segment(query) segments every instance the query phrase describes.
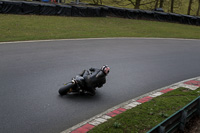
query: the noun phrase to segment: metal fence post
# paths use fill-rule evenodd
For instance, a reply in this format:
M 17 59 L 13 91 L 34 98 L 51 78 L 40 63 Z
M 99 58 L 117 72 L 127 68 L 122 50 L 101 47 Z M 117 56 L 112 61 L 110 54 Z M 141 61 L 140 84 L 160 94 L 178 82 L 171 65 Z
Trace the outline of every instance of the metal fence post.
M 159 129 L 159 133 L 165 133 L 165 127 L 164 126 L 160 126 Z
M 188 113 L 188 111 L 187 110 L 183 110 L 182 113 L 180 121 L 180 130 L 183 131 L 184 131 L 185 126 Z
M 78 5 L 79 4 L 79 0 L 76 0 L 76 4 Z
M 200 118 L 200 97 L 199 95 L 198 102 L 197 113 Z

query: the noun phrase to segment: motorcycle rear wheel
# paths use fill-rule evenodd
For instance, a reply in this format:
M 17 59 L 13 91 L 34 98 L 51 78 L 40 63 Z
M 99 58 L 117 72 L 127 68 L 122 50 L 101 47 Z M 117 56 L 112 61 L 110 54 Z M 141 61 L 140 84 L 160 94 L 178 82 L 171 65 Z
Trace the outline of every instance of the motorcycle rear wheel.
M 70 89 L 73 89 L 75 86 L 76 85 L 72 83 L 68 83 L 68 84 L 60 88 L 59 91 L 58 91 L 61 96 L 66 95 L 69 91 L 70 93 Z

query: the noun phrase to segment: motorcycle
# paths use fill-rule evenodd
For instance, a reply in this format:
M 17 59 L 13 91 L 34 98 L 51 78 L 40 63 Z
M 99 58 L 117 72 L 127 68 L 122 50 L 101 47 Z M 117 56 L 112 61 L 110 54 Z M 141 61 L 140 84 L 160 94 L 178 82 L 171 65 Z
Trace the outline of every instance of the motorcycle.
M 71 93 L 87 94 L 91 95 L 95 95 L 95 88 L 97 87 L 99 88 L 103 86 L 106 82 L 106 77 L 110 70 L 110 68 L 106 65 L 104 65 L 101 69 L 93 68 L 88 69 L 90 70 L 85 70 L 80 74 L 73 78 L 72 78 L 71 82 L 68 83 L 64 86 L 59 89 L 59 91 L 58 91 L 61 96 Z
M 58 92 L 60 92 L 58 93 L 62 96 L 70 93 L 75 93 L 84 94 L 85 92 L 84 86 L 85 88 L 84 78 L 78 75 L 74 78 L 73 78 L 71 82 L 64 84 L 66 86 L 61 87 Z

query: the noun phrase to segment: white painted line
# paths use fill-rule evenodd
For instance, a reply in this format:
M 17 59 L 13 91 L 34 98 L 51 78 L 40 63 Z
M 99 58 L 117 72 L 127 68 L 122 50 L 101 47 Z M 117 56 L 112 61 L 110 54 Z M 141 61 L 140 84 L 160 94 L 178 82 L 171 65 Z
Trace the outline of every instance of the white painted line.
M 161 95 L 165 93 L 159 92 L 157 92 L 149 96 L 152 97 L 153 97 L 153 98 Z
M 123 107 L 121 108 L 130 109 L 137 106 L 138 105 L 142 103 L 137 102 L 133 102 L 131 103 L 130 103 L 126 105 Z
M 180 85 L 179 85 L 175 85 L 169 88 L 176 90 L 174 89 L 177 89 L 181 87 Z
M 134 99 L 128 101 L 130 102 L 128 103 L 132 103 L 137 101 Z
M 96 126 L 102 123 L 96 120 L 92 120 L 94 121 L 89 122 L 89 124 Z
M 140 105 L 142 103 L 137 102 L 133 102 L 133 104 Z
M 94 120 L 101 122 L 102 123 L 103 123 L 107 121 L 107 120 L 102 118 L 98 118 Z
M 177 85 L 176 85 L 170 88 L 175 89 L 182 87 L 187 88 L 191 90 L 195 90 L 200 87 L 197 86 L 191 85 L 190 85 L 182 83 Z
M 182 87 L 187 88 L 193 90 L 195 90 L 200 87 L 192 85 L 183 84 Z
M 100 117 L 107 120 L 111 118 L 113 118 L 107 115 L 103 115 Z
M 136 37 L 115 37 L 111 38 L 113 37 L 110 37 L 106 38 L 85 38 L 69 39 L 57 39 L 41 40 L 34 40 L 24 41 L 20 41 L 4 42 L 0 42 L 0 44 L 10 44 L 14 43 L 12 44 L 17 43 L 28 43 L 41 42 L 45 42 L 60 41 L 69 41 L 84 40 L 100 40 L 115 39 L 136 39 L 151 40 L 175 40 L 188 41 L 195 40 L 199 41 L 200 39 L 192 39 L 176 38 L 152 38 L 154 37 L 150 38 L 146 38 L 140 37 L 142 38 Z
M 127 109 L 132 109 L 132 108 L 137 106 L 138 105 L 132 106 L 126 105 L 122 108 L 129 110 Z
M 200 81 L 200 78 L 195 79 L 199 81 Z
M 24 41 L 20 41 L 6 42 L 0 42 L 0 44 L 5 44 L 20 43 L 29 43 L 42 42 L 46 42 L 61 41 L 72 41 L 87 40 L 102 40 L 106 39 L 104 40 L 111 39 L 127 39 L 125 38 L 78 38 L 76 39 L 56 39 L 42 40 L 34 40 Z

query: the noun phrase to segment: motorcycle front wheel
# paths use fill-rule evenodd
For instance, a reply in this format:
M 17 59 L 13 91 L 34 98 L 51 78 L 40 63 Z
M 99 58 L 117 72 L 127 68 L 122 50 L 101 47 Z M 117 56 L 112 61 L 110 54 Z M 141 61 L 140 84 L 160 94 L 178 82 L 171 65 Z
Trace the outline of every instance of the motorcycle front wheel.
M 72 83 L 68 83 L 68 84 L 60 88 L 59 91 L 58 91 L 61 96 L 64 95 L 66 95 L 69 91 L 70 93 L 70 89 L 73 89 L 75 86 L 76 85 Z

